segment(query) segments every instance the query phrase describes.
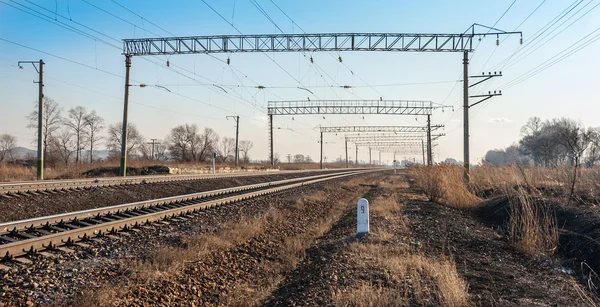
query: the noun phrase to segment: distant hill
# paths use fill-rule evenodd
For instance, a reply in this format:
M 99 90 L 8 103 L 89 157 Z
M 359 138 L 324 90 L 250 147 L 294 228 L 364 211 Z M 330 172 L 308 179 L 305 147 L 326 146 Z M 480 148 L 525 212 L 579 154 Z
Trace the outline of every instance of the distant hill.
M 34 157 L 36 156 L 36 152 L 37 151 L 22 147 L 17 147 L 13 150 L 13 154 L 15 158 L 19 159 L 23 159 L 29 157 Z

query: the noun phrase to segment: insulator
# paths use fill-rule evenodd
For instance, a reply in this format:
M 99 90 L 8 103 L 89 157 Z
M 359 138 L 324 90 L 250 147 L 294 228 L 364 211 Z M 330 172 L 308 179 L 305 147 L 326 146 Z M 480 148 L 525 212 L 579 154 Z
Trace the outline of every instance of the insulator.
M 342 63 L 342 59 L 340 55 L 338 58 L 338 59 L 340 63 Z
M 170 62 L 168 59 L 166 62 L 166 66 L 169 67 L 170 67 Z
M 523 43 L 523 39 L 521 36 L 520 41 L 521 46 Z
M 265 86 L 261 85 L 258 85 L 257 88 L 260 89 L 265 89 Z
M 227 61 L 226 61 L 228 65 L 230 65 L 230 61 L 231 63 L 230 58 L 227 58 Z
M 310 62 L 313 63 L 314 63 L 313 57 L 311 56 L 310 58 Z
M 497 37 L 496 41 L 496 45 L 499 46 L 500 42 L 499 37 Z

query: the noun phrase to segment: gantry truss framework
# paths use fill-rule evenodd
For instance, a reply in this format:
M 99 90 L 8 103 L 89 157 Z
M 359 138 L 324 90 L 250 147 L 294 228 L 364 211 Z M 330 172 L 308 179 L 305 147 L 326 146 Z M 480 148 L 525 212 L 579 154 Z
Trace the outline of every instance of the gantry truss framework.
M 338 126 L 336 127 L 320 127 L 320 131 L 323 133 L 349 133 L 351 132 L 364 133 L 395 132 L 427 132 L 428 128 L 427 126 Z M 442 125 L 431 125 L 431 132 L 436 130 L 445 127 Z
M 123 54 L 135 56 L 152 55 L 196 54 L 203 53 L 267 52 L 305 52 L 328 51 L 371 51 L 406 52 L 473 52 L 473 38 L 488 35 L 520 34 L 522 32 L 507 32 L 475 24 L 462 33 L 326 33 L 304 34 L 263 34 L 241 35 L 220 35 L 150 38 L 123 39 Z M 476 26 L 488 28 L 486 32 L 476 33 Z
M 390 142 L 382 141 L 365 141 L 361 142 L 357 142 L 354 144 L 358 147 L 367 147 L 375 149 L 379 147 L 387 147 L 410 148 L 419 148 L 419 149 L 424 147 L 424 144 L 421 142 L 408 142 L 398 141 L 394 142 L 388 141 Z M 434 143 L 433 146 L 437 146 Z
M 268 115 L 295 115 L 318 114 L 345 114 L 366 115 L 370 114 L 411 115 L 431 115 L 433 110 L 440 107 L 434 107 L 432 101 L 402 100 L 315 100 L 311 101 L 268 101 Z
M 360 136 L 345 136 L 345 140 L 352 143 L 357 143 L 371 141 L 421 141 L 419 140 L 425 141 L 426 135 L 423 134 L 419 135 L 382 135 Z M 432 141 L 439 139 L 444 134 L 440 134 L 436 135 L 431 136 Z

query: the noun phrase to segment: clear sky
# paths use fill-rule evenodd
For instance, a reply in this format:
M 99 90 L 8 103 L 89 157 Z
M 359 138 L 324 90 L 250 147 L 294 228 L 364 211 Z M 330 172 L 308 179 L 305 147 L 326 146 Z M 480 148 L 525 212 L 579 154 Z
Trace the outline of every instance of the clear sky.
M 398 1 L 369 1 L 207 0 L 203 1 L 63 0 L 0 0 L 0 132 L 16 135 L 21 146 L 33 148 L 34 131 L 27 128 L 25 117 L 32 109 L 37 96 L 36 73 L 31 65 L 17 70 L 17 61 L 45 59 L 45 93 L 66 109 L 79 105 L 96 110 L 110 124 L 121 121 L 125 70 L 120 39 L 141 37 L 239 34 L 230 23 L 245 34 L 280 33 L 253 3 L 257 3 L 285 33 L 368 32 L 417 33 L 461 33 L 475 22 L 508 31 L 523 31 L 524 45 L 519 45 L 519 36 L 507 37 L 496 47 L 496 38 L 488 36 L 476 43 L 477 49 L 471 56 L 470 74 L 501 69 L 504 76 L 472 89 L 472 95 L 502 88 L 503 94 L 471 109 L 471 161 L 476 162 L 490 149 L 508 146 L 518 140 L 520 127 L 531 117 L 571 117 L 589 126 L 600 126 L 599 81 L 599 43 L 595 42 L 520 83 L 513 81 L 544 63 L 549 63 L 579 46 L 568 47 L 579 41 L 584 42 L 600 34 L 600 9 L 596 0 Z M 240 138 L 254 141 L 252 158 L 268 157 L 266 103 L 271 100 L 336 99 L 400 99 L 431 100 L 437 103 L 454 106 L 454 110 L 436 111 L 432 124 L 445 124 L 444 134 L 434 152 L 437 160 L 452 157 L 462 161 L 462 84 L 462 53 L 318 52 L 308 53 L 184 55 L 133 58 L 131 83 L 166 86 L 171 92 L 155 87 L 131 87 L 130 122 L 135 123 L 145 137 L 163 139 L 177 124 L 192 123 L 215 129 L 221 136 L 234 137 L 234 123 L 225 119 L 226 115 L 240 115 Z M 323 116 L 275 117 L 275 150 L 282 158 L 289 154 L 302 153 L 318 159 L 318 125 L 425 125 L 425 118 L 410 116 Z M 326 135 L 325 155 L 330 160 L 344 155 L 344 143 L 340 135 Z M 309 88 L 314 94 L 298 90 L 298 86 Z M 367 159 L 367 150 L 362 150 L 359 159 Z M 282 13 L 273 3 L 277 4 L 295 23 Z M 383 161 L 391 160 L 391 155 L 384 155 Z M 212 6 L 227 22 L 207 6 Z M 256 85 L 274 88 L 261 90 Z M 350 90 L 337 85 L 352 85 Z M 229 56 L 231 65 L 224 63 Z

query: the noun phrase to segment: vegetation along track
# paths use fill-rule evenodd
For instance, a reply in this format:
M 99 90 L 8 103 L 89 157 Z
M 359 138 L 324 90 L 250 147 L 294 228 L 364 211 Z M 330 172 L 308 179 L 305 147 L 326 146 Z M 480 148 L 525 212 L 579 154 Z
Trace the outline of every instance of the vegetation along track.
M 362 171 L 353 170 L 345 172 L 304 177 L 217 190 L 107 207 L 4 223 L 0 224 L 0 254 L 6 260 L 13 260 L 28 261 L 23 258 L 15 258 L 31 253 L 37 253 L 47 249 L 61 249 L 63 245 L 78 244 L 84 244 L 95 236 L 108 235 L 120 232 L 134 231 L 152 223 L 172 219 L 183 218 L 188 214 L 193 214 L 202 209 L 229 203 L 323 181 L 340 178 L 378 170 Z
M 236 173 L 218 174 L 169 175 L 144 176 L 116 177 L 89 179 L 63 180 L 41 181 L 10 183 L 0 183 L 0 196 L 29 195 L 39 193 L 46 193 L 54 191 L 63 191 L 88 189 L 96 187 L 108 187 L 126 185 L 132 185 L 152 183 L 175 182 L 184 181 L 222 179 L 254 176 L 288 174 L 310 172 L 335 172 L 331 170 L 305 170 L 301 171 L 285 171 Z

